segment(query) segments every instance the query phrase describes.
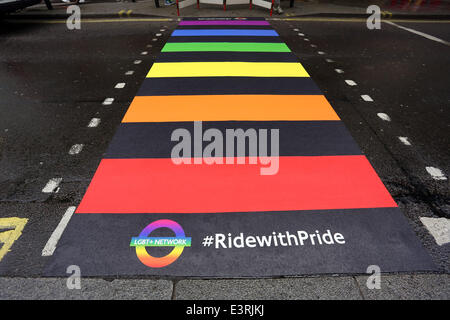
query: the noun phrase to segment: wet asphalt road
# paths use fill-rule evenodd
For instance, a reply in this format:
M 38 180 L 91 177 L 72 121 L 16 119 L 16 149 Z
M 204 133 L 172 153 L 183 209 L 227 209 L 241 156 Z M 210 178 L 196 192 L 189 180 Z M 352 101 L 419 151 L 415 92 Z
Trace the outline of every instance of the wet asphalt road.
M 38 277 L 47 258 L 41 256 L 42 249 L 68 207 L 78 205 L 119 123 L 156 56 L 176 23 L 164 22 L 83 23 L 80 31 L 68 31 L 64 24 L 33 24 L 1 23 L 0 36 L 0 217 L 24 217 L 29 219 L 23 234 L 0 263 L 0 276 Z M 369 31 L 363 22 L 340 22 L 272 21 L 273 25 L 294 52 L 329 100 L 409 220 L 419 237 L 443 272 L 449 272 L 450 245 L 438 246 L 420 221 L 419 217 L 450 217 L 450 209 L 448 181 L 435 181 L 425 170 L 426 165 L 440 168 L 447 176 L 450 171 L 450 114 L 448 110 L 450 101 L 449 81 L 450 47 L 383 23 L 382 30 Z M 444 40 L 450 40 L 450 24 L 409 22 L 402 25 L 437 36 Z M 63 179 L 58 193 L 47 194 L 40 192 L 48 180 L 56 177 Z M 69 156 L 69 149 L 73 144 L 85 144 L 82 153 Z M 94 116 L 102 120 L 97 128 L 87 128 L 88 124 Z M 399 141 L 398 136 L 407 136 L 413 145 L 407 147 Z M 381 112 L 388 114 L 392 120 L 388 123 L 376 115 Z M 115 99 L 113 105 L 105 106 L 101 103 L 110 96 Z M 362 94 L 369 94 L 375 102 L 366 102 L 361 99 Z M 343 80 L 354 80 L 358 86 L 348 86 Z M 124 89 L 114 89 L 115 84 L 125 82 Z M 129 70 L 135 71 L 133 75 L 124 75 Z M 345 72 L 338 75 L 336 68 Z

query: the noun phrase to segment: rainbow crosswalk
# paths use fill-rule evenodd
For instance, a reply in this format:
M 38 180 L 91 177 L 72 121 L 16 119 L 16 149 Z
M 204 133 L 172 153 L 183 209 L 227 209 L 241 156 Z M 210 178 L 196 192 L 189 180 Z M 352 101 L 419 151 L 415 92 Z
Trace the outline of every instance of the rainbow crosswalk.
M 368 161 L 353 140 L 340 119 L 302 65 L 266 20 L 254 19 L 183 19 L 170 37 L 130 106 L 66 232 L 48 269 L 49 274 L 63 273 L 65 263 L 78 264 L 86 275 L 112 275 L 149 274 L 153 275 L 233 277 L 365 272 L 368 265 L 377 264 L 385 271 L 431 270 L 433 266 L 396 204 Z M 210 164 L 200 161 L 196 164 L 174 164 L 171 157 L 175 142 L 170 139 L 176 129 L 183 129 L 196 139 L 209 129 L 226 136 L 227 130 L 279 130 L 279 167 L 276 174 L 260 175 L 260 166 L 247 163 Z M 162 268 L 150 268 L 140 263 L 128 241 L 150 223 L 159 219 L 167 219 L 178 222 L 193 242 L 174 263 Z M 241 237 L 274 236 L 271 246 L 235 246 L 225 248 L 221 245 L 203 246 L 202 241 L 206 236 L 218 234 Z M 309 244 L 291 243 L 290 234 L 309 234 L 309 239 L 325 232 L 342 234 L 345 243 L 331 244 L 314 242 Z M 192 145 L 192 157 L 203 155 Z

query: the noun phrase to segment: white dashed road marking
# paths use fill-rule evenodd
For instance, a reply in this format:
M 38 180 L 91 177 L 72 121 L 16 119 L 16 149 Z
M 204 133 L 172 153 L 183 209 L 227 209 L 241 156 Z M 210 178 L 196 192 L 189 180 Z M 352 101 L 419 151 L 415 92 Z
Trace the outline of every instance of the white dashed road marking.
M 135 59 L 134 64 L 139 64 L 143 61 L 141 60 L 136 60 Z
M 134 73 L 135 72 L 131 70 L 129 71 L 128 71 L 124 74 L 127 75 L 133 75 Z
M 77 144 L 73 145 L 70 149 L 69 152 L 70 155 L 74 155 L 79 154 L 82 150 L 84 145 L 82 144 Z
M 111 105 L 113 103 L 114 99 L 115 98 L 106 98 L 103 102 L 102 104 L 105 105 Z
M 325 59 L 325 61 L 329 63 L 333 63 L 335 61 L 331 59 Z
M 430 233 L 435 239 L 436 243 L 441 246 L 450 242 L 450 219 L 442 218 L 437 218 L 421 217 L 420 219 L 421 221 Z
M 100 124 L 101 120 L 100 118 L 92 118 L 89 123 L 88 126 L 89 127 L 91 128 L 96 127 Z
M 62 179 L 63 178 L 54 178 L 50 179 L 42 190 L 43 193 L 57 193 L 59 190 L 59 184 L 61 183 Z
M 386 113 L 377 113 L 377 116 L 381 119 L 385 121 L 389 121 L 387 122 L 391 121 L 391 118 Z
M 71 206 L 66 211 L 58 225 L 50 237 L 43 250 L 42 251 L 42 256 L 52 256 L 56 248 L 56 246 L 66 227 L 77 207 Z
M 298 33 L 298 36 L 302 36 L 303 38 L 304 34 L 302 33 Z
M 341 69 L 335 69 L 335 73 L 336 72 L 340 74 L 344 73 L 345 72 Z
M 346 84 L 350 86 L 356 86 L 357 84 L 355 81 L 351 80 L 345 80 Z
M 440 169 L 434 167 L 428 166 L 427 168 L 426 166 L 426 171 L 431 175 L 433 179 L 438 180 L 447 180 L 447 178 L 444 174 Z
M 320 55 L 324 55 L 326 53 L 322 51 L 320 51 L 316 52 Z
M 369 102 L 373 102 L 373 99 L 368 95 L 361 95 L 361 97 L 364 101 Z
M 117 83 L 115 86 L 116 89 L 123 89 L 124 88 L 126 84 L 124 83 Z
M 409 137 L 398 137 L 401 142 L 405 145 L 410 146 L 411 144 L 408 138 Z

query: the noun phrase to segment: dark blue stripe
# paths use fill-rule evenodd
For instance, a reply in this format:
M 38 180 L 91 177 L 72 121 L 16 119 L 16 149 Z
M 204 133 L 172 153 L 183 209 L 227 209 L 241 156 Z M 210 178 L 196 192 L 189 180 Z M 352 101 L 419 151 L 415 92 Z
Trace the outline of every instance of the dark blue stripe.
M 266 30 L 244 29 L 187 29 L 177 30 L 173 31 L 172 36 L 278 36 L 277 32 L 273 30 Z

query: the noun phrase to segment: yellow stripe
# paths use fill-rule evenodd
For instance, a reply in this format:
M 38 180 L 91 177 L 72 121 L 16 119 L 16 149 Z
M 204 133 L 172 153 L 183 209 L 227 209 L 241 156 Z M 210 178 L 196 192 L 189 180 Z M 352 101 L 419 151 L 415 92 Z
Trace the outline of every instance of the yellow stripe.
M 270 63 L 248 62 L 176 62 L 174 63 L 155 63 L 147 75 L 148 78 L 171 77 L 240 77 L 238 76 L 247 77 L 310 77 L 300 63 Z

